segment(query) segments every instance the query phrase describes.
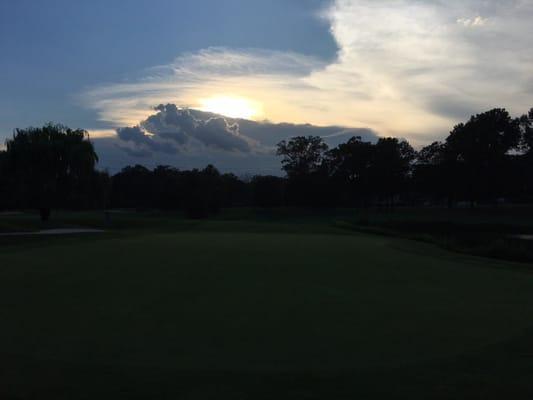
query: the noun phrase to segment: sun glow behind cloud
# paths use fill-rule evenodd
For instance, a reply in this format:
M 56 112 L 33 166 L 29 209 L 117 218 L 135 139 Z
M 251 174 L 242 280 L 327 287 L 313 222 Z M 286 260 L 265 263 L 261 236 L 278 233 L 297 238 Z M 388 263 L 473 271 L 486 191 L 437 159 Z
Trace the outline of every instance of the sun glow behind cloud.
M 253 119 L 261 115 L 262 113 L 262 106 L 257 102 L 246 98 L 233 96 L 221 95 L 215 95 L 215 96 L 199 100 L 199 110 L 218 114 L 232 118 Z
M 328 63 L 322 60 L 296 53 L 255 49 L 210 48 L 179 56 L 173 63 L 147 71 L 144 80 L 98 87 L 84 94 L 84 101 L 112 126 L 132 126 L 148 116 L 158 103 L 172 103 L 240 118 L 265 118 L 277 122 L 311 123 L 317 125 L 339 125 L 370 128 L 384 135 L 403 136 L 415 144 L 423 144 L 443 137 L 453 125 L 474 113 L 498 106 L 505 107 L 515 114 L 523 113 L 533 105 L 533 59 L 531 55 L 529 39 L 533 33 L 533 2 L 521 0 L 498 1 L 494 0 L 453 0 L 445 3 L 413 0 L 336 0 L 324 14 L 339 48 L 337 60 Z

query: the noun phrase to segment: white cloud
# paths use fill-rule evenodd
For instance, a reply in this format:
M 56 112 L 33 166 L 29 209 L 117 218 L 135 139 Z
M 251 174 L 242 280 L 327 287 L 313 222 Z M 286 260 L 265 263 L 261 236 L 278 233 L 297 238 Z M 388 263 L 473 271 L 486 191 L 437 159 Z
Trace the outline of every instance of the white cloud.
M 109 122 L 114 127 L 133 125 L 144 119 L 152 113 L 154 106 L 163 103 L 171 103 L 194 108 L 202 108 L 202 102 L 207 97 L 219 95 L 231 95 L 243 98 L 249 98 L 261 105 L 269 119 L 287 106 L 280 99 L 297 104 L 306 102 L 298 97 L 308 89 L 300 77 L 307 76 L 312 70 L 323 67 L 323 62 L 308 56 L 292 53 L 253 49 L 241 50 L 233 50 L 222 48 L 208 48 L 195 53 L 182 55 L 169 65 L 155 67 L 147 71 L 145 77 L 139 80 L 125 83 L 106 85 L 91 89 L 82 95 L 81 99 L 84 104 L 98 111 L 101 120 Z
M 367 101 L 360 101 L 357 109 L 363 123 L 388 132 L 396 130 L 414 139 L 445 132 L 454 123 L 474 112 L 497 106 L 507 107 L 517 113 L 523 112 L 533 101 L 533 95 L 522 90 L 533 72 L 533 60 L 528 39 L 533 33 L 533 26 L 530 22 L 533 12 L 532 6 L 520 1 L 506 2 L 505 7 L 494 1 L 460 1 L 374 0 L 338 0 L 328 13 L 334 36 L 341 50 L 338 62 L 328 67 L 330 79 L 334 78 L 340 86 L 356 85 L 372 97 Z M 480 8 L 487 17 L 470 20 L 471 25 L 492 21 L 481 30 L 465 30 L 455 22 L 462 15 L 474 14 Z M 325 81 L 324 75 L 319 73 L 314 80 Z M 387 112 L 381 117 L 375 113 L 380 109 Z
M 457 19 L 457 23 L 466 27 L 481 27 L 487 24 L 488 20 L 487 18 L 484 18 L 480 16 L 477 16 L 473 18 L 461 18 Z
M 117 132 L 113 129 L 94 129 L 88 131 L 90 139 L 91 138 L 96 138 L 100 139 L 101 138 L 106 138 L 115 137 Z
M 533 2 L 529 0 L 474 0 L 452 1 L 430 0 L 336 0 L 323 15 L 330 23 L 331 32 L 339 47 L 338 58 L 328 65 L 319 60 L 301 54 L 261 50 L 208 49 L 178 57 L 173 63 L 148 70 L 144 78 L 133 82 L 109 85 L 93 89 L 83 96 L 88 105 L 98 111 L 101 118 L 114 127 L 134 125 L 148 116 L 155 104 L 168 103 L 197 107 L 200 99 L 210 96 L 229 94 L 251 99 L 261 104 L 266 117 L 274 121 L 307 122 L 320 125 L 333 124 L 371 128 L 383 134 L 406 137 L 416 144 L 424 143 L 446 134 L 453 125 L 474 113 L 497 106 L 506 107 L 518 115 L 533 106 L 533 54 L 530 43 L 533 32 Z

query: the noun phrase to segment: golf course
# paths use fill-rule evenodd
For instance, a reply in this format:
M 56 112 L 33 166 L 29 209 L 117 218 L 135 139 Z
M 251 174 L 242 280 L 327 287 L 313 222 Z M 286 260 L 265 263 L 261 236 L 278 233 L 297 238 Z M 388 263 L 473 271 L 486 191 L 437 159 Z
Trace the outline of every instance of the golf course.
M 530 265 L 454 253 L 428 243 L 352 231 L 331 220 L 255 220 L 231 218 L 191 222 L 176 215 L 122 213 L 113 215 L 111 225 L 106 227 L 100 214 L 89 212 L 56 216 L 58 227 L 104 228 L 102 233 L 36 236 L 0 236 L 0 398 L 5 399 L 139 398 L 222 399 L 474 398 L 478 399 L 531 398 L 533 391 L 533 273 Z M 19 214 L 0 217 L 0 232 L 34 231 L 36 215 Z

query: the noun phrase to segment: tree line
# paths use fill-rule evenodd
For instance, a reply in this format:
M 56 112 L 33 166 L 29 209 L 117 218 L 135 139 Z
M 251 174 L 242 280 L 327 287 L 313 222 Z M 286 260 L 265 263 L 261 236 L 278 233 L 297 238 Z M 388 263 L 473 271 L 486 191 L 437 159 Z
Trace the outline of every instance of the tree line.
M 445 205 L 451 208 L 463 202 L 474 206 L 480 204 L 494 204 L 502 201 L 527 203 L 533 200 L 533 116 L 533 111 L 515 119 L 504 109 L 494 109 L 471 117 L 467 122 L 456 125 L 445 140 L 435 142 L 417 151 L 407 141 L 394 138 L 380 138 L 374 143 L 354 137 L 334 148 L 329 148 L 322 138 L 313 136 L 300 136 L 278 143 L 277 150 L 285 176 L 255 176 L 249 179 L 242 179 L 233 174 L 219 172 L 214 166 L 184 171 L 168 166 L 159 166 L 152 170 L 140 165 L 126 167 L 113 176 L 96 169 L 98 157 L 85 131 L 71 129 L 61 125 L 49 124 L 41 128 L 16 129 L 12 138 L 6 141 L 6 149 L 0 152 L 0 209 L 39 209 L 43 219 L 47 219 L 52 208 L 82 209 L 121 208 L 181 210 L 193 218 L 203 218 L 218 213 L 221 208 L 245 206 L 262 207 L 359 207 L 409 205 Z

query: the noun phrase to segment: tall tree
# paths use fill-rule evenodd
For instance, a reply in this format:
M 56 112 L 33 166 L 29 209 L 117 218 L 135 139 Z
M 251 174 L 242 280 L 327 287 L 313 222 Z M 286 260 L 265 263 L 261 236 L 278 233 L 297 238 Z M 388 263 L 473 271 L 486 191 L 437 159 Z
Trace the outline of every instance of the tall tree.
M 522 136 L 520 148 L 521 152 L 521 156 L 514 159 L 514 171 L 515 175 L 519 175 L 519 180 L 522 186 L 519 195 L 526 195 L 530 200 L 533 199 L 533 178 L 530 172 L 533 167 L 533 107 L 529 112 L 520 118 L 520 127 Z
M 389 205 L 393 205 L 395 196 L 400 193 L 405 186 L 410 172 L 411 163 L 415 157 L 415 151 L 407 141 L 394 138 L 380 138 L 374 148 L 373 157 L 369 172 L 370 178 L 375 194 L 382 199 L 387 201 Z
M 330 184 L 325 166 L 325 160 L 328 147 L 321 137 L 315 136 L 298 136 L 287 141 L 283 141 L 278 144 L 277 154 L 283 156 L 282 163 L 282 168 L 287 174 L 288 178 L 285 195 L 287 203 L 294 206 L 324 206 L 333 201 L 330 192 Z
M 8 195 L 9 191 L 8 186 L 8 182 L 9 176 L 7 170 L 7 153 L 4 151 L 0 151 L 0 210 L 7 208 L 9 204 Z
M 528 153 L 533 153 L 533 107 L 529 112 L 521 117 L 519 122 L 521 130 L 522 136 L 521 145 L 523 150 Z
M 374 145 L 369 142 L 362 141 L 361 137 L 352 137 L 345 143 L 340 144 L 335 148 L 329 151 L 327 155 L 328 170 L 331 177 L 335 182 L 340 196 L 348 200 L 348 205 L 352 205 L 354 200 L 360 200 L 364 203 L 365 198 L 368 193 L 369 185 L 369 170 L 373 160 L 374 154 Z
M 521 136 L 519 119 L 513 119 L 505 109 L 495 109 L 474 116 L 465 124 L 460 124 L 455 127 L 446 140 L 450 155 L 457 165 L 456 172 L 456 179 L 467 179 L 467 195 L 473 205 L 476 200 L 489 199 L 494 198 L 501 189 L 505 179 L 506 164 L 508 152 L 519 147 Z
M 292 138 L 288 141 L 281 141 L 277 146 L 277 155 L 283 156 L 282 163 L 282 167 L 289 177 L 306 175 L 316 172 L 321 168 L 324 157 L 328 147 L 321 137 L 315 136 L 300 136 Z
M 30 206 L 39 208 L 42 220 L 48 219 L 51 207 L 58 206 L 71 196 L 90 179 L 95 170 L 98 159 L 92 143 L 88 139 L 88 133 L 80 129 L 74 130 L 64 126 L 51 123 L 40 128 L 16 129 L 12 138 L 6 141 L 8 171 L 14 177 L 16 184 L 15 191 L 19 199 L 28 201 Z
M 454 172 L 455 164 L 450 156 L 448 144 L 438 141 L 424 147 L 420 151 L 416 153 L 416 159 L 413 168 L 413 188 L 416 193 L 425 197 L 426 200 L 439 201 L 445 198 L 449 207 L 453 206 L 454 200 L 461 187 Z
M 129 166 L 124 168 L 112 178 L 112 199 L 111 203 L 113 207 L 120 207 L 144 209 L 153 206 L 153 196 L 154 194 L 152 181 L 152 171 L 141 165 Z M 159 171 L 158 176 L 162 174 Z
M 181 176 L 181 172 L 175 168 L 170 166 L 158 165 L 152 172 L 152 184 L 150 185 L 153 197 L 153 206 L 162 209 L 170 210 L 180 208 L 182 203 Z
M 361 137 L 352 137 L 345 143 L 340 144 L 335 148 L 328 152 L 328 156 L 330 173 L 335 176 L 341 176 L 349 182 L 354 182 L 360 180 L 365 174 L 372 162 L 373 156 L 373 147 L 372 143 L 362 141 Z
M 277 176 L 254 176 L 251 181 L 252 191 L 252 204 L 257 207 L 269 208 L 276 207 L 284 206 L 285 196 L 284 190 L 285 188 L 285 179 Z

